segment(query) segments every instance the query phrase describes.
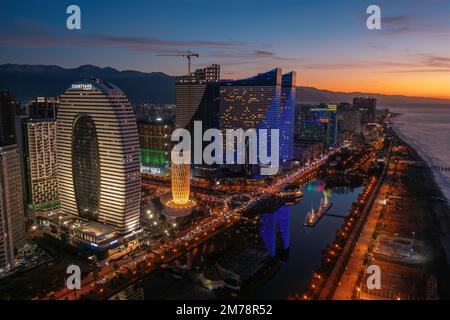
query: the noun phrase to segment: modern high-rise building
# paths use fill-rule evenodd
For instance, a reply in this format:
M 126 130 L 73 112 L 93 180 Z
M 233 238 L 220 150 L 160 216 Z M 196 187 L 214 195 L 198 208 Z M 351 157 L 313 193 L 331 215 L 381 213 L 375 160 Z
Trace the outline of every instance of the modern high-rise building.
M 369 97 L 354 97 L 353 100 L 353 108 L 360 111 L 363 124 L 375 122 L 375 116 L 377 100 L 375 98 Z
M 308 142 L 323 142 L 327 148 L 334 146 L 338 143 L 338 130 L 336 114 L 337 109 L 337 105 L 333 104 L 321 105 L 317 107 L 309 109 L 307 117 L 302 123 L 301 135 L 300 140 Z
M 15 97 L 8 92 L 0 91 L 0 146 L 6 146 L 11 145 L 16 143 L 15 126 L 15 118 L 16 114 L 17 104 Z
M 355 133 L 361 133 L 361 112 L 353 107 L 350 103 L 341 103 L 338 105 L 337 112 L 338 124 L 342 132 Z
M 139 225 L 140 193 L 140 176 L 139 143 L 136 121 L 133 111 L 124 93 L 117 87 L 104 81 L 95 79 L 76 82 L 61 96 L 57 119 L 57 152 L 59 187 L 61 210 L 65 213 L 96 221 L 113 226 L 120 232 L 124 233 L 135 230 Z
M 294 134 L 295 110 L 296 88 L 296 72 L 291 72 L 283 75 L 282 74 L 281 94 L 280 126 L 280 163 L 284 166 L 288 165 L 290 161 L 294 158 Z
M 156 121 L 138 122 L 138 128 L 140 148 L 141 172 L 156 175 L 164 175 L 168 173 L 170 166 L 170 158 L 172 147 L 171 136 L 174 129 L 174 124 L 169 121 L 165 121 L 161 119 L 160 121 Z
M 15 265 L 15 256 L 20 249 L 25 245 L 25 228 L 23 203 L 22 176 L 20 154 L 17 145 L 12 145 L 0 147 L 0 269 L 12 269 Z
M 218 88 L 217 84 L 220 79 L 220 66 L 214 64 L 205 68 L 197 70 L 190 75 L 178 77 L 176 84 L 176 93 L 175 128 L 184 128 L 189 130 L 193 130 L 193 121 L 202 121 L 204 128 L 212 128 L 217 122 L 218 92 Z
M 244 131 L 250 129 L 269 129 L 268 138 L 270 142 L 270 129 L 280 129 L 280 117 L 283 113 L 281 107 L 281 95 L 282 71 L 279 67 L 268 72 L 259 74 L 253 77 L 244 79 L 236 80 L 222 81 L 220 85 L 220 101 L 219 124 L 221 130 L 225 132 L 226 129 L 237 129 L 242 128 Z M 235 168 L 247 175 L 259 174 L 257 166 L 246 165 L 232 165 L 226 166 L 232 170 Z M 268 142 L 268 154 L 271 154 L 271 144 Z M 290 115 L 289 106 L 285 112 Z M 285 105 L 288 106 L 288 98 Z M 286 76 L 287 85 L 289 82 Z M 233 143 L 228 140 L 227 143 Z M 231 149 L 231 146 L 226 147 Z M 240 156 L 236 154 L 236 157 Z
M 176 84 L 176 92 L 175 129 L 182 128 L 189 130 L 193 140 L 194 134 L 194 121 L 201 121 L 203 132 L 211 128 L 218 128 L 219 94 L 220 66 L 215 64 L 197 70 L 190 75 L 178 77 Z M 192 164 L 192 175 L 196 177 L 211 178 L 217 177 L 219 169 L 218 165 Z
M 26 170 L 28 193 L 28 208 L 34 211 L 48 210 L 59 206 L 58 182 L 57 171 L 56 146 L 56 121 L 51 119 L 30 119 L 25 122 L 26 148 Z

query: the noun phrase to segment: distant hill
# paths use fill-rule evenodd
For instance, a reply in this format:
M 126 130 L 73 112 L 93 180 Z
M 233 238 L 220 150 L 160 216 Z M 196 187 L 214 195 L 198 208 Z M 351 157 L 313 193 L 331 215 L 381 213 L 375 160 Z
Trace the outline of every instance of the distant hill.
M 110 67 L 102 68 L 90 65 L 84 65 L 77 68 L 67 69 L 58 66 L 44 65 L 32 65 L 2 64 L 0 68 L 0 90 L 9 90 L 21 101 L 27 101 L 37 96 L 53 96 L 61 94 L 74 82 L 91 77 L 97 77 L 113 83 L 120 87 L 132 103 L 175 103 L 175 77 L 159 72 L 146 73 L 137 71 L 119 71 Z M 396 95 L 386 95 L 371 93 L 351 92 L 353 93 L 336 92 L 309 87 L 297 87 L 297 102 L 304 103 L 351 102 L 354 96 L 372 96 L 377 98 L 379 107 L 388 107 L 392 105 L 423 104 L 450 104 L 450 100 L 419 97 L 411 97 Z
M 446 99 L 441 99 L 421 97 L 413 97 L 398 95 L 388 95 L 373 93 L 351 92 L 352 93 L 339 92 L 335 92 L 327 90 L 322 90 L 311 87 L 298 87 L 296 95 L 297 99 L 297 102 L 311 104 L 333 102 L 337 103 L 342 102 L 352 102 L 354 96 L 369 96 L 377 98 L 377 105 L 381 107 L 386 107 L 404 105 L 413 105 L 440 104 L 444 105 L 445 104 L 450 106 L 450 100 Z
M 37 96 L 53 96 L 61 94 L 73 83 L 90 77 L 96 77 L 113 83 L 121 88 L 133 103 L 144 103 L 148 102 L 161 103 L 173 103 L 175 92 L 175 78 L 160 72 L 145 73 L 136 71 L 121 71 L 111 68 L 102 68 L 90 65 L 85 65 L 72 69 L 66 69 L 58 66 L 5 64 L 0 66 L 0 90 L 9 90 L 21 101 L 27 101 Z

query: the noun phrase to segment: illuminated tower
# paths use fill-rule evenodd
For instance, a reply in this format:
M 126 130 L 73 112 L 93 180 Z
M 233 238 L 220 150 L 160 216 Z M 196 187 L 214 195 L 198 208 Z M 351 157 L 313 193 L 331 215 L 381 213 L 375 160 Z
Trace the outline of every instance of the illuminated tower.
M 172 152 L 171 177 L 171 192 L 166 194 L 161 197 L 161 202 L 165 205 L 166 215 L 173 218 L 186 216 L 190 214 L 192 210 L 191 209 L 195 206 L 195 202 L 190 197 L 190 152 L 183 151 L 184 153 L 177 155 Z M 178 157 L 174 159 L 174 154 Z
M 282 75 L 280 122 L 280 161 L 283 166 L 288 166 L 290 161 L 293 159 L 294 127 L 294 119 L 296 92 L 296 72 L 292 70 L 292 72 Z
M 189 201 L 190 187 L 190 164 L 172 164 L 171 189 L 172 196 L 172 200 L 175 205 L 180 206 L 186 205 Z
M 61 97 L 60 105 L 57 116 L 57 154 L 61 209 L 65 213 L 104 223 L 115 227 L 117 231 L 125 233 L 135 230 L 139 225 L 140 195 L 140 177 L 139 142 L 136 121 L 133 111 L 124 93 L 117 87 L 109 83 L 96 79 L 92 79 L 73 84 Z

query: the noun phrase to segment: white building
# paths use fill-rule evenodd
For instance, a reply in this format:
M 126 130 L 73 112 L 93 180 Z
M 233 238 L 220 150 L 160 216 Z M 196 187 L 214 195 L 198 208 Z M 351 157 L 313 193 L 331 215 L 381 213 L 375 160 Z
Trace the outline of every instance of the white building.
M 8 145 L 10 146 L 0 147 L 0 269 L 10 269 L 14 268 L 15 262 L 15 256 L 20 249 L 25 245 L 25 228 L 24 215 L 23 198 L 22 177 L 20 155 L 17 145 Z
M 57 119 L 57 155 L 60 199 L 62 212 L 93 220 L 113 226 L 123 233 L 135 230 L 139 225 L 140 191 L 140 177 L 139 144 L 136 120 L 132 109 L 126 97 L 118 87 L 97 79 L 93 79 L 74 84 L 61 96 Z

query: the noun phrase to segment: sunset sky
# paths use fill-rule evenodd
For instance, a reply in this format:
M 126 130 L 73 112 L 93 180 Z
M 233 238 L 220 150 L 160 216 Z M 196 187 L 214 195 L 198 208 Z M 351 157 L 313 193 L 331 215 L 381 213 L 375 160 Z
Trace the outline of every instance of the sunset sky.
M 85 64 L 113 67 L 122 70 L 158 71 L 173 75 L 186 73 L 185 60 L 175 57 L 162 57 L 157 54 L 176 53 L 189 49 L 200 53 L 200 58 L 194 60 L 194 68 L 213 63 L 222 64 L 224 78 L 237 78 L 252 75 L 278 66 L 284 69 L 297 71 L 299 84 L 337 91 L 360 91 L 378 93 L 450 98 L 450 0 L 367 1 L 363 0 L 345 1 L 260 0 L 156 1 L 105 1 L 2 0 L 0 6 L 0 63 L 39 64 L 53 64 L 65 67 L 75 67 Z M 66 27 L 66 7 L 71 4 L 77 4 L 82 8 L 82 30 L 70 32 Z M 380 5 L 382 15 L 382 30 L 367 30 L 366 25 L 366 8 L 372 4 Z

